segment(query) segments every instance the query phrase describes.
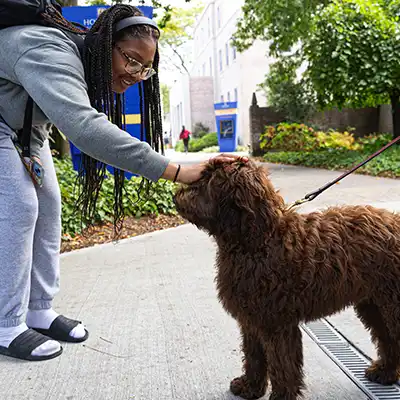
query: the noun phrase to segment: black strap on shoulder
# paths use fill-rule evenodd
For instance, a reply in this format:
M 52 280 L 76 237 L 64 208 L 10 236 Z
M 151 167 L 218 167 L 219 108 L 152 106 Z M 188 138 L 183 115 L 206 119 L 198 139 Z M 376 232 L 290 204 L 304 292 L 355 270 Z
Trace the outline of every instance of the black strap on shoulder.
M 24 119 L 24 123 L 20 138 L 22 149 L 22 153 L 23 157 L 30 157 L 30 141 L 32 125 L 33 115 L 33 107 L 34 103 L 32 97 L 28 96 L 27 104 L 26 106 Z

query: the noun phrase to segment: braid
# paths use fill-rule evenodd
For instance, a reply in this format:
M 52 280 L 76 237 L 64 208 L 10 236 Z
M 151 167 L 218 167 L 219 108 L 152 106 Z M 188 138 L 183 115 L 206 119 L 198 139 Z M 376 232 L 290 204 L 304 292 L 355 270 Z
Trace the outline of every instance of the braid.
M 42 15 L 43 19 L 50 25 L 56 27 L 66 30 L 70 32 L 81 34 L 83 33 L 83 29 L 76 24 L 72 23 L 64 18 L 59 10 L 54 7 L 54 6 L 50 4 L 46 8 L 45 12 Z
M 144 38 L 151 37 L 157 41 L 159 34 L 155 28 L 145 25 L 132 26 L 120 32 L 115 36 L 113 30 L 117 22 L 128 17 L 144 15 L 138 8 L 124 4 L 117 4 L 102 12 L 90 30 L 86 32 L 83 60 L 86 81 L 88 86 L 88 95 L 92 106 L 97 110 L 105 114 L 112 123 L 125 130 L 125 96 L 112 92 L 112 55 L 114 43 L 124 37 L 134 37 Z M 155 150 L 164 152 L 162 136 L 162 124 L 159 82 L 157 73 L 149 79 L 139 84 L 141 124 L 141 141 L 145 138 L 148 144 Z M 82 163 L 78 178 L 81 190 L 77 205 L 81 208 L 82 220 L 89 224 L 94 222 L 97 200 L 106 175 L 106 165 L 82 153 Z M 124 171 L 114 168 L 114 226 L 116 233 L 120 230 L 124 215 L 123 194 L 126 181 Z M 66 20 L 57 10 L 50 6 L 44 17 L 49 24 L 77 33 L 83 33 L 83 30 Z M 158 73 L 159 55 L 157 47 L 153 65 L 154 70 Z M 145 180 L 144 178 L 139 188 L 140 191 Z
M 164 149 L 162 137 L 162 118 L 160 94 L 158 75 L 159 55 L 158 49 L 157 49 L 154 60 L 153 67 L 157 73 L 153 76 L 151 81 L 144 81 L 144 87 L 145 93 L 144 95 L 145 99 L 149 99 L 148 103 L 149 108 L 147 114 L 149 114 L 149 126 L 147 130 L 149 138 L 149 143 L 154 145 L 155 150 L 159 153 L 160 149 L 162 153 L 164 153 Z

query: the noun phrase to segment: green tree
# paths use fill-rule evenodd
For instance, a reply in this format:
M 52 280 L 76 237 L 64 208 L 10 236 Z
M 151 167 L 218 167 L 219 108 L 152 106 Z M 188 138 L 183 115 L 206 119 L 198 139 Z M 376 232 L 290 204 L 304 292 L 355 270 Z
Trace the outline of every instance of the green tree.
M 167 84 L 161 83 L 160 82 L 161 99 L 162 97 L 163 111 L 166 115 L 167 114 L 170 112 L 170 89 Z
M 397 16 L 399 1 L 343 0 L 336 0 L 326 7 L 318 9 L 312 22 L 310 35 L 304 46 L 305 55 L 308 63 L 307 74 L 317 94 L 318 103 L 323 107 L 357 107 L 374 106 L 391 101 L 393 113 L 394 137 L 400 136 L 400 111 L 399 107 L 400 85 L 400 27 Z
M 270 42 L 270 49 L 271 54 L 277 54 L 283 52 L 289 51 L 293 45 L 299 41 L 303 41 L 308 35 L 309 31 L 311 17 L 318 6 L 327 4 L 331 0 L 287 0 L 283 1 L 277 0 L 246 0 L 243 9 L 243 15 L 240 19 L 237 26 L 237 31 L 234 36 L 234 44 L 239 51 L 243 51 L 250 47 L 256 39 L 266 40 Z
M 162 33 L 160 39 L 160 48 L 162 57 L 163 67 L 167 69 L 176 69 L 182 73 L 189 74 L 189 65 L 191 61 L 188 55 L 191 52 L 185 51 L 193 38 L 194 26 L 197 18 L 202 11 L 204 7 L 198 3 L 194 3 L 192 7 L 188 8 L 172 8 L 167 12 L 163 11 L 157 20 L 158 25 L 162 28 Z
M 297 71 L 301 67 L 302 59 L 297 54 L 285 57 L 283 56 L 271 66 L 264 82 L 259 85 L 266 95 L 268 104 L 284 114 L 288 121 L 297 122 L 304 122 L 315 110 L 315 93 L 307 80 L 302 77 L 299 77 Z

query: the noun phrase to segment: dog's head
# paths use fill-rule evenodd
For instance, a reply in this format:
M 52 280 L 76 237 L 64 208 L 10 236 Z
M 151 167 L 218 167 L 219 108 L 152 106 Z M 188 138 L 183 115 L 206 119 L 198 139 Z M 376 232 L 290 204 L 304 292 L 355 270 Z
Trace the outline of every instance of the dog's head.
M 283 200 L 274 189 L 267 175 L 267 171 L 262 167 L 258 167 L 252 162 L 219 163 L 212 160 L 207 166 L 200 180 L 192 184 L 180 188 L 174 198 L 178 212 L 191 223 L 213 235 L 227 234 L 231 236 L 240 236 L 246 234 L 254 234 L 261 229 L 266 232 L 284 207 Z

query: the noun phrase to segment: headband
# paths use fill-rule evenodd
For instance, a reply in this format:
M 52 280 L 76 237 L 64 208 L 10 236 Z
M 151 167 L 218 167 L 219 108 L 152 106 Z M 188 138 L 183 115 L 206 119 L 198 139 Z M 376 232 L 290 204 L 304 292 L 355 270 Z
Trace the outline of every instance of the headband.
M 157 25 L 152 19 L 142 16 L 132 16 L 134 17 L 129 17 L 122 20 L 118 22 L 115 26 L 115 32 L 118 32 L 128 27 L 136 25 L 148 25 L 152 26 L 158 30 L 159 32 L 159 29 Z

